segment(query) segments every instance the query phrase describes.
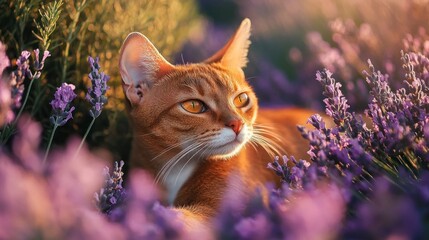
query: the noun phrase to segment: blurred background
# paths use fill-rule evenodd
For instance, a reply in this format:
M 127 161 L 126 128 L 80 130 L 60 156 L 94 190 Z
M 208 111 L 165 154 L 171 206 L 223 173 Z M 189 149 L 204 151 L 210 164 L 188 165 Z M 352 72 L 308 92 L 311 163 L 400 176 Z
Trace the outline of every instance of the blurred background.
M 11 1 L 0 0 L 0 39 L 7 47 L 7 53 L 10 59 L 16 59 L 22 50 L 39 48 L 50 51 L 52 56 L 48 58 L 41 80 L 35 83 L 25 110 L 44 126 L 44 145 L 50 133 L 51 126 L 48 119 L 51 112 L 49 104 L 55 90 L 63 81 L 77 85 L 79 99 L 74 101 L 76 108 L 73 121 L 58 130 L 53 143 L 60 146 L 72 135 L 83 135 L 92 118 L 88 115 L 89 104 L 85 100 L 85 95 L 90 82 L 88 78 L 89 66 L 86 60 L 88 56 L 100 57 L 101 69 L 110 76 L 107 106 L 95 123 L 88 138 L 88 144 L 95 149 L 100 147 L 109 149 L 115 160 L 128 158 L 131 135 L 125 111 L 120 77 L 117 66 L 119 49 L 128 32 L 137 31 L 146 35 L 169 61 L 178 64 L 202 61 L 223 46 L 244 18 L 250 18 L 252 22 L 252 43 L 249 53 L 249 63 L 244 72 L 259 97 L 261 105 L 267 107 L 294 106 L 323 110 L 322 90 L 315 78 L 316 71 L 326 68 L 333 72 L 335 77 L 343 86 L 343 90 L 353 111 L 362 111 L 369 101 L 369 95 L 362 71 L 368 69 L 368 59 L 383 73 L 389 74 L 392 88 L 398 87 L 404 80 L 401 56 L 401 50 L 407 51 L 429 46 L 422 46 L 418 40 L 427 38 L 429 11 L 429 0 L 299 0 L 219 0 L 215 1 L 207 0 L 102 0 L 98 1 L 86 0 L 73 1 L 69 0 L 48 2 L 37 0 L 26 1 L 20 0 Z M 47 42 L 37 37 L 47 26 L 52 29 Z M 56 9 L 51 8 L 53 3 L 60 4 Z

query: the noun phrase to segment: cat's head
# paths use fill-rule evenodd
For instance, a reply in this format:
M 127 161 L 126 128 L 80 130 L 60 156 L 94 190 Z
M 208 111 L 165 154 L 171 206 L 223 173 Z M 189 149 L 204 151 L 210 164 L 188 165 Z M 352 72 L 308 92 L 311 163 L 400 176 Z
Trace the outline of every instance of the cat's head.
M 257 111 L 257 99 L 252 89 L 246 81 L 242 68 L 246 66 L 251 23 L 249 19 L 245 19 L 236 32 L 221 50 L 202 63 L 182 65 L 173 65 L 166 61 L 149 40 L 143 35 L 139 33 L 131 33 L 126 39 L 121 49 L 120 58 L 120 70 L 123 81 L 123 90 L 129 104 L 129 110 L 135 137 L 146 144 L 153 144 L 154 151 L 177 149 L 191 153 L 220 158 L 227 158 L 237 153 L 246 142 L 250 140 Z

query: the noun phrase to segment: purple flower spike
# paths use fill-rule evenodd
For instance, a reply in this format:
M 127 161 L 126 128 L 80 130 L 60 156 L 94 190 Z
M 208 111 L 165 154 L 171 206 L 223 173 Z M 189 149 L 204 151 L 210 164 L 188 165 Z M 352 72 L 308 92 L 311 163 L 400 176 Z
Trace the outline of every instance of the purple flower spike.
M 28 51 L 25 50 L 21 52 L 21 56 L 18 58 L 16 63 L 18 68 L 18 74 L 16 74 L 20 77 L 22 77 L 22 82 L 24 78 L 25 79 L 26 76 L 30 78 L 32 77 L 32 74 L 29 68 L 29 58 L 31 55 L 32 54 Z
M 120 161 L 120 163 L 116 162 L 113 170 L 111 175 L 108 167 L 105 167 L 104 172 L 105 179 L 104 186 L 99 192 L 94 194 L 97 206 L 101 212 L 105 213 L 113 220 L 118 220 L 114 218 L 120 218 L 119 215 L 122 215 L 123 211 L 121 204 L 125 201 L 126 195 L 126 189 L 122 186 L 123 182 L 122 178 L 124 174 L 122 170 L 124 165 L 124 161 Z
M 93 58 L 89 55 L 88 60 L 91 70 L 89 74 L 89 78 L 92 83 L 92 87 L 88 88 L 88 92 L 85 98 L 91 103 L 92 107 L 90 110 L 90 114 L 93 118 L 97 118 L 101 113 L 103 107 L 107 102 L 107 97 L 105 96 L 106 92 L 109 88 L 107 85 L 107 81 L 111 78 L 109 76 L 100 71 L 99 58 Z
M 31 54 L 29 51 L 22 51 L 21 55 L 17 60 L 16 62 L 17 68 L 14 72 L 11 73 L 11 79 L 10 83 L 11 89 L 11 96 L 13 100 L 13 108 L 17 109 L 21 107 L 21 101 L 24 90 L 24 81 L 26 77 L 30 78 L 34 77 L 33 76 L 29 67 L 29 58 Z
M 277 155 L 272 163 L 268 163 L 267 167 L 275 172 L 279 176 L 280 176 L 283 183 L 287 183 L 291 187 L 295 189 L 303 189 L 303 178 L 309 167 L 310 163 L 304 160 L 297 161 L 292 155 L 290 159 L 286 156 L 282 157 L 283 161 L 283 165 L 279 163 L 279 158 Z M 292 167 L 288 167 L 287 164 L 290 160 L 295 165 Z
M 76 107 L 70 107 L 70 104 L 76 96 L 74 92 L 75 86 L 72 84 L 63 83 L 57 90 L 54 95 L 54 99 L 50 103 L 53 109 L 53 114 L 50 118 L 51 123 L 55 125 L 62 126 L 67 123 L 68 120 L 72 118 L 72 113 Z
M 326 105 L 326 114 L 332 117 L 335 123 L 341 128 L 345 129 L 348 127 L 344 125 L 351 119 L 351 114 L 348 112 L 349 106 L 346 99 L 342 93 L 340 89 L 342 85 L 340 83 L 336 82 L 334 78 L 332 78 L 332 74 L 329 70 L 325 69 L 324 71 L 318 71 L 316 75 L 316 80 L 320 82 L 324 88 L 323 95 L 327 97 L 323 100 Z
M 41 71 L 44 67 L 44 64 L 47 57 L 51 56 L 49 51 L 44 51 L 44 53 L 41 61 L 39 61 L 39 53 L 40 53 L 39 49 L 35 49 L 37 50 L 34 50 L 35 55 L 35 59 L 34 66 L 36 71 L 40 71 Z M 40 76 L 40 72 L 39 73 L 39 75 L 35 78 L 39 78 Z

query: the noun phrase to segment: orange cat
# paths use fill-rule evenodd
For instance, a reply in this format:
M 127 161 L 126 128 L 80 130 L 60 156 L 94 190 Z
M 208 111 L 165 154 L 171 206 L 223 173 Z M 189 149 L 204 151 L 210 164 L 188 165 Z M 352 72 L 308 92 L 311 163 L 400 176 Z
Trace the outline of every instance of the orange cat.
M 156 180 L 166 191 L 168 201 L 191 220 L 204 221 L 215 215 L 226 190 L 234 187 L 243 194 L 250 194 L 259 186 L 269 181 L 274 182 L 279 180 L 271 171 L 266 168 L 268 162 L 272 162 L 274 155 L 293 155 L 298 158 L 307 158 L 308 143 L 301 137 L 296 127 L 297 123 L 303 125 L 314 112 L 301 109 L 283 109 L 279 110 L 259 109 L 257 98 L 245 78 L 242 68 L 246 66 L 251 23 L 249 19 L 245 19 L 236 32 L 223 48 L 203 63 L 182 65 L 173 65 L 166 61 L 146 37 L 139 33 L 131 33 L 124 42 L 120 54 L 120 70 L 123 81 L 123 89 L 129 104 L 129 112 L 134 135 L 131 158 L 132 167 L 142 168 L 152 173 Z M 242 187 L 232 186 L 229 180 L 233 174 L 238 174 Z

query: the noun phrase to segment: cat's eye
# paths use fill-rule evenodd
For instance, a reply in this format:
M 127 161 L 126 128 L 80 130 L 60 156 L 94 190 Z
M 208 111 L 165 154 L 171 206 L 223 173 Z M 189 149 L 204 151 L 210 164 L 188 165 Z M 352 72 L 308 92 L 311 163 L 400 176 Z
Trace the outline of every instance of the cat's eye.
M 242 93 L 240 94 L 236 97 L 235 97 L 233 101 L 234 104 L 237 108 L 241 108 L 247 106 L 249 102 L 249 95 L 248 97 L 247 93 Z
M 187 111 L 191 113 L 198 114 L 198 113 L 202 113 L 208 110 L 207 109 L 207 108 L 203 102 L 198 100 L 190 100 L 180 103 L 181 107 Z

